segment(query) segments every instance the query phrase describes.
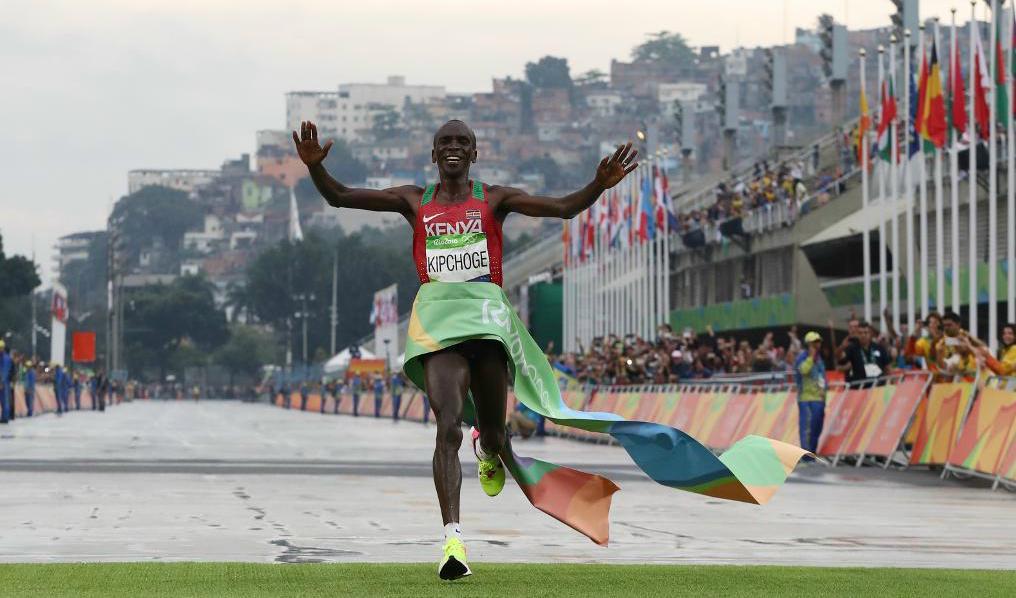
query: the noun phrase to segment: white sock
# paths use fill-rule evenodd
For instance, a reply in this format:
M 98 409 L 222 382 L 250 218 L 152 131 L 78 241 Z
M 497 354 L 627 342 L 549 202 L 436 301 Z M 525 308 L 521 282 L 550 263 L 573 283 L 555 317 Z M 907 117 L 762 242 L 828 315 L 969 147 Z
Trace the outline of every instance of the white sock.
M 444 526 L 444 535 L 445 541 L 453 538 L 457 539 L 461 541 L 462 537 L 460 525 L 458 522 L 450 522 Z
M 481 442 L 477 441 L 476 446 L 476 455 L 478 459 L 483 460 L 488 460 L 494 456 L 489 454 L 483 449 Z

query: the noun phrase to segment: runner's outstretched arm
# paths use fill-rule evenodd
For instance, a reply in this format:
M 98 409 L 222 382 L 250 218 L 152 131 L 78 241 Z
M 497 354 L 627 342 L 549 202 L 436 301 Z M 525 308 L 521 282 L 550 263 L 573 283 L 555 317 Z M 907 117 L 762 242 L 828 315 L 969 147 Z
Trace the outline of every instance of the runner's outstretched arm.
M 522 190 L 513 188 L 498 188 L 500 199 L 497 209 L 503 214 L 515 212 L 534 217 L 553 217 L 565 219 L 572 218 L 591 206 L 605 190 L 612 188 L 637 167 L 636 157 L 638 152 L 632 149 L 631 142 L 619 146 L 614 154 L 603 158 L 597 168 L 594 180 L 581 189 L 563 197 L 557 198 L 530 195 Z
M 406 198 L 415 188 L 411 186 L 379 190 L 352 188 L 347 187 L 329 175 L 322 163 L 334 143 L 330 139 L 323 147 L 319 145 L 317 129 L 312 121 L 302 121 L 300 134 L 292 132 L 295 145 L 300 158 L 307 166 L 313 183 L 328 204 L 337 208 L 351 208 L 375 211 L 400 213 L 412 222 L 413 210 Z

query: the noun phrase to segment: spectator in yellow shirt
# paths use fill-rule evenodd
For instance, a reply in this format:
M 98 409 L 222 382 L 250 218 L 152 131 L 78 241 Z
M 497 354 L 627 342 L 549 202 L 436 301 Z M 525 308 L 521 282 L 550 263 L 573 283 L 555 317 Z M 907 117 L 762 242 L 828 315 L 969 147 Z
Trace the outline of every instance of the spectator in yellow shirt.
M 944 334 L 935 345 L 935 359 L 938 370 L 947 374 L 968 376 L 976 374 L 977 368 L 977 362 L 974 353 L 971 349 L 966 332 L 962 329 L 959 316 L 953 312 L 947 311 L 943 317 L 943 330 Z
M 914 355 L 924 360 L 926 369 L 934 369 L 936 360 L 935 357 L 935 349 L 938 342 L 943 337 L 942 328 L 942 317 L 936 312 L 931 312 L 926 317 L 925 324 L 920 331 L 920 337 L 916 340 L 915 345 Z
M 978 341 L 975 350 L 984 360 L 986 366 L 997 375 L 1004 376 L 1011 376 L 1016 375 L 1016 324 L 1008 323 L 1002 326 L 1000 339 L 1001 343 L 997 353 L 997 357 L 991 355 L 988 347 Z

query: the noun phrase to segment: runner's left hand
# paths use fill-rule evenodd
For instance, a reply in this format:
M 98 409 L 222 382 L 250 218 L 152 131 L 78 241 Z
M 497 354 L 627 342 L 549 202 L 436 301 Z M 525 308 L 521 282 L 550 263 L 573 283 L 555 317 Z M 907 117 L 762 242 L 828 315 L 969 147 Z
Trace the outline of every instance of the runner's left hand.
M 596 171 L 595 182 L 605 189 L 609 189 L 615 186 L 628 174 L 638 166 L 636 159 L 638 154 L 637 150 L 632 150 L 632 142 L 620 145 L 612 156 L 604 157 L 599 164 Z

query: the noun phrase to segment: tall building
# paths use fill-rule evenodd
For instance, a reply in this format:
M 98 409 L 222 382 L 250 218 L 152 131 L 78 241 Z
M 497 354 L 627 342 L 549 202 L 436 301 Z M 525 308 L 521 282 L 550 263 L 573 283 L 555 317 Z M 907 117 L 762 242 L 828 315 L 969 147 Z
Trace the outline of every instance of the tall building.
M 411 85 L 405 84 L 405 78 L 400 76 L 390 76 L 386 83 L 353 83 L 339 84 L 337 92 L 325 91 L 299 91 L 286 93 L 287 129 L 298 131 L 301 121 L 310 120 L 316 123 L 320 137 L 339 137 L 351 142 L 364 137 L 371 127 L 375 116 L 390 109 L 400 113 L 407 101 L 418 104 L 424 104 L 436 99 L 444 99 L 446 95 L 444 86 Z
M 221 174 L 219 170 L 201 169 L 137 169 L 128 171 L 128 193 L 133 193 L 145 187 L 152 186 L 162 186 L 190 193 L 199 187 L 208 184 Z
M 62 275 L 70 264 L 87 260 L 89 256 L 89 251 L 94 241 L 106 235 L 106 231 L 91 231 L 74 233 L 60 237 L 54 246 L 53 263 L 54 280 L 62 280 Z

